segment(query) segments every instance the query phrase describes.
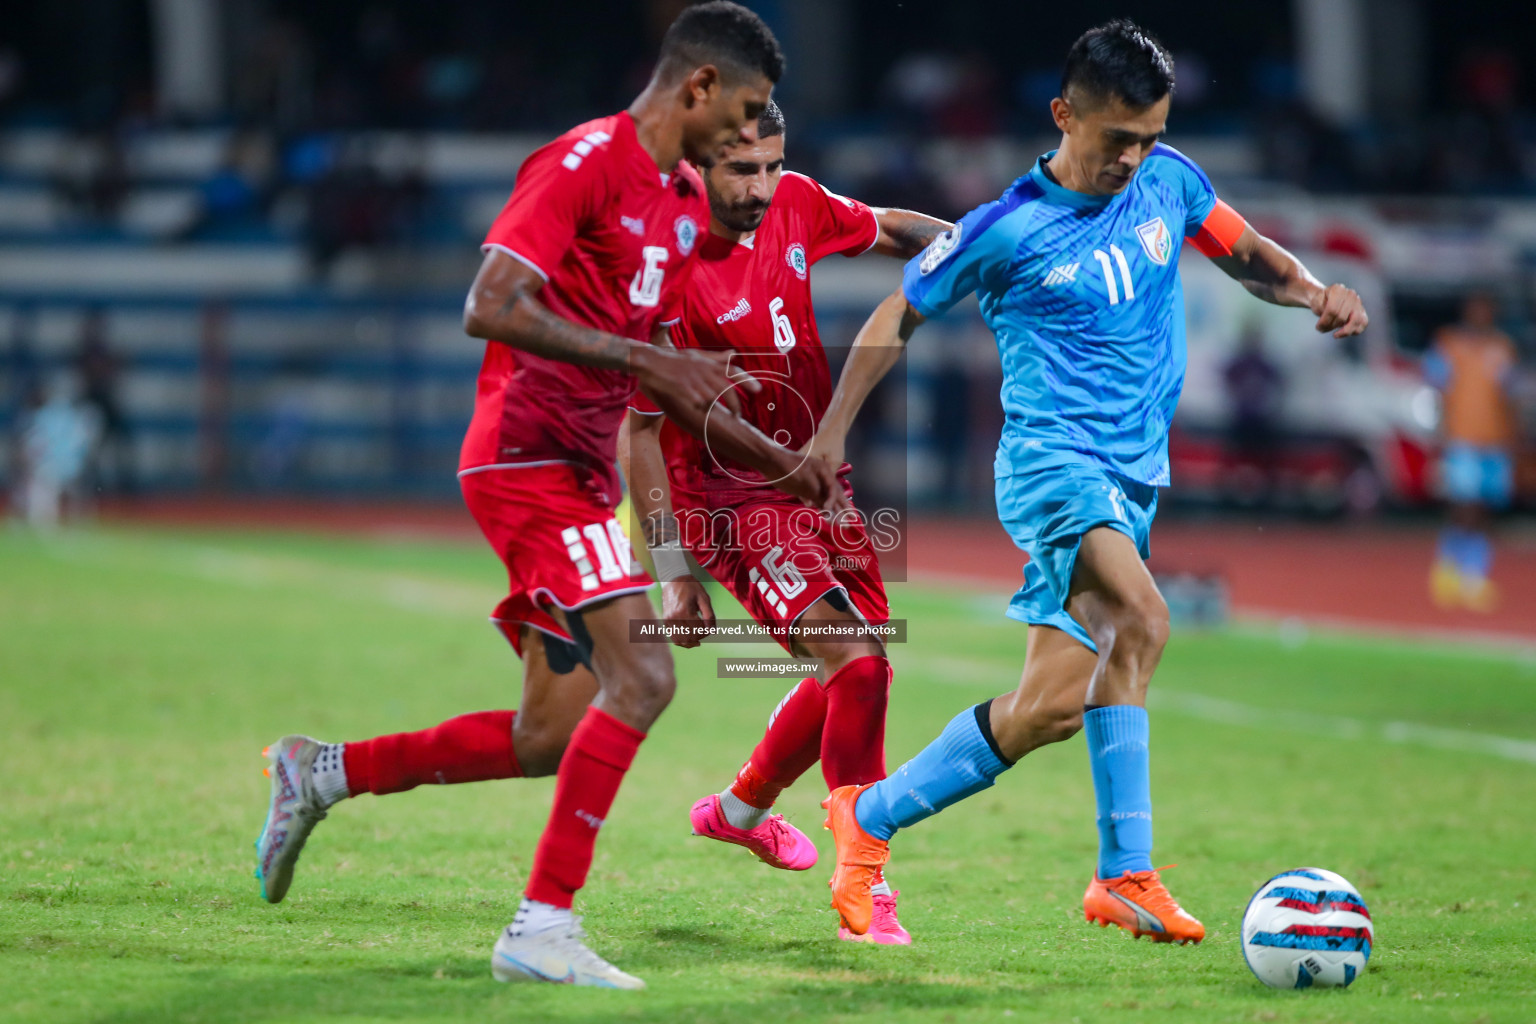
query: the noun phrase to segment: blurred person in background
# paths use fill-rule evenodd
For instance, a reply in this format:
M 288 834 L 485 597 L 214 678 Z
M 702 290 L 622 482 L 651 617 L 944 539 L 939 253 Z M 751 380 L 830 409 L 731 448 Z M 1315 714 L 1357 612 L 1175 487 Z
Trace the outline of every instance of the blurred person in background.
M 75 367 L 79 375 L 84 403 L 93 409 L 99 424 L 101 436 L 88 469 L 97 487 L 121 493 L 132 493 L 136 486 L 130 428 L 123 412 L 118 393 L 123 362 L 108 345 L 105 313 L 99 307 L 88 312 L 82 326 Z
M 1278 452 L 1279 422 L 1285 387 L 1284 374 L 1266 352 L 1263 330 L 1259 323 L 1250 319 L 1244 326 L 1237 351 L 1223 368 L 1223 381 L 1230 414 L 1229 429 L 1230 471 L 1242 497 L 1255 499 L 1267 496 L 1273 481 Z M 1249 479 L 1258 483 L 1255 489 L 1246 485 Z
M 99 442 L 101 427 L 99 413 L 81 398 L 80 382 L 75 375 L 63 375 L 53 382 L 46 400 L 28 415 L 21 426 L 21 481 L 22 515 L 32 527 L 49 530 L 59 525 L 66 495 L 70 500 L 71 512 L 78 515 L 86 505 L 85 472 Z
M 1444 447 L 1440 469 L 1441 492 L 1449 504 L 1449 522 L 1441 534 L 1431 578 L 1431 594 L 1441 607 L 1463 606 L 1486 612 L 1496 605 L 1497 593 L 1489 578 L 1492 558 L 1489 524 L 1491 513 L 1510 505 L 1513 489 L 1513 456 L 1517 438 L 1517 416 L 1510 390 L 1518 363 L 1514 342 L 1497 326 L 1498 306 L 1494 296 L 1477 292 L 1466 299 L 1460 323 L 1439 330 L 1423 363 L 1426 380 L 1441 392 L 1443 402 L 1442 431 Z
M 230 138 L 219 166 L 211 176 L 201 184 L 201 211 L 195 221 L 187 230 L 187 236 L 208 239 L 238 239 L 240 231 L 258 230 L 263 222 L 270 198 L 275 158 L 273 138 L 265 132 L 247 129 Z
M 8 511 L 13 517 L 24 519 L 27 507 L 26 492 L 28 481 L 26 440 L 28 430 L 38 410 L 45 404 L 47 395 L 42 383 L 34 375 L 18 379 L 16 408 L 6 440 L 6 450 L 8 473 Z

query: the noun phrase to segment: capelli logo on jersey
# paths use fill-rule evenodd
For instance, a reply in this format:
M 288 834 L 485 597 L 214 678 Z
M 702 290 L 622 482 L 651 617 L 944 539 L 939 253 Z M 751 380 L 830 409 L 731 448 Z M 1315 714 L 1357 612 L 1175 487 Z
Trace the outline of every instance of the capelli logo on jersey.
M 788 265 L 800 279 L 804 280 L 807 275 L 808 263 L 805 249 L 801 243 L 794 242 L 786 249 L 785 258 Z
M 643 218 L 639 218 L 621 215 L 620 220 L 621 226 L 637 236 L 643 236 L 645 232 L 645 224 Z
M 722 324 L 739 320 L 750 314 L 752 308 L 747 299 L 743 298 L 731 309 L 717 318 L 717 324 Z

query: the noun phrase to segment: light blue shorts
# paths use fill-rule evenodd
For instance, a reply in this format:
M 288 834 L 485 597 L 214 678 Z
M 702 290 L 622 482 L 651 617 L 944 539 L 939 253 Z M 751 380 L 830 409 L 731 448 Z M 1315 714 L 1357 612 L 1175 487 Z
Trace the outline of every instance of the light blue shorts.
M 1149 533 L 1157 509 L 1157 487 L 1135 481 L 1086 463 L 1072 463 L 996 479 L 996 499 L 1000 520 L 1016 545 L 1030 556 L 1023 570 L 1024 584 L 1014 595 L 1005 614 L 1014 620 L 1059 628 L 1092 650 L 1097 650 L 1084 628 L 1064 610 L 1082 536 L 1094 527 L 1111 527 L 1133 539 L 1143 560 L 1150 556 Z
M 1503 449 L 1451 443 L 1444 451 L 1441 466 L 1441 482 L 1443 495 L 1448 501 L 1464 504 L 1479 504 L 1494 508 L 1504 508 L 1510 504 L 1513 494 L 1513 466 L 1511 456 Z

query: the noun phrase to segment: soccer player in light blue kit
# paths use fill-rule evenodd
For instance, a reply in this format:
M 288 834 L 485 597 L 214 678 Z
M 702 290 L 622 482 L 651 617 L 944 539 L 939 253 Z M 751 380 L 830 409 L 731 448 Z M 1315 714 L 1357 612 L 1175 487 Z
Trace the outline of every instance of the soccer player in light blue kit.
M 901 288 L 878 307 L 861 331 L 811 451 L 839 466 L 847 429 L 863 401 L 919 325 L 975 291 L 1002 358 L 1006 420 L 995 460 L 996 498 L 1000 519 L 1029 560 L 1007 616 L 1029 624 L 1027 652 L 1018 690 L 961 712 L 934 742 L 882 782 L 836 789 L 825 804 L 838 851 L 832 901 L 849 930 L 860 935 L 871 921 L 870 879 L 887 858 L 890 836 L 983 789 L 1028 752 L 1086 730 L 1096 797 L 1100 847 L 1097 868 L 1083 900 L 1086 918 L 1163 941 L 1200 942 L 1205 928 L 1175 902 L 1153 868 L 1146 690 L 1168 636 L 1168 609 L 1144 563 L 1159 487 L 1169 484 L 1167 436 L 1185 372 L 1185 335 L 1178 264 L 1185 239 L 1251 292 L 1274 304 L 1311 309 L 1318 329 L 1343 337 L 1364 331 L 1368 319 L 1357 294 L 1340 284 L 1324 287 L 1292 254 L 1256 232 L 1215 195 L 1208 177 L 1188 158 L 1161 143 L 1173 85 L 1173 62 L 1158 41 L 1129 21 L 1115 21 L 1085 33 L 1069 51 L 1060 94 L 1050 106 L 1063 140 L 997 200 L 973 211 L 906 266 Z

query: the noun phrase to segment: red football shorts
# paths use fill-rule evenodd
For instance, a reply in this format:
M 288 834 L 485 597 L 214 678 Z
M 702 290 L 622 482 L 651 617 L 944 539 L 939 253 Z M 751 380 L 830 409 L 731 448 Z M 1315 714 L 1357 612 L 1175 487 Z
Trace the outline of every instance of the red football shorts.
M 518 629 L 523 623 L 568 641 L 572 639 L 547 610 L 553 605 L 569 612 L 617 595 L 645 591 L 653 583 L 635 559 L 628 539 L 616 517 L 579 467 L 561 463 L 515 468 L 498 468 L 464 473 L 459 480 L 468 508 L 508 571 L 509 592 L 491 616 L 519 653 Z
M 801 618 L 817 601 L 835 591 L 843 591 L 857 613 L 871 624 L 883 624 L 889 620 L 889 607 L 876 556 L 861 516 L 852 511 L 830 521 L 821 513 L 786 497 L 714 511 L 712 518 L 701 510 L 678 510 L 682 540 L 700 564 L 738 600 L 759 623 L 773 628 L 783 647 L 790 648 L 786 628 Z

